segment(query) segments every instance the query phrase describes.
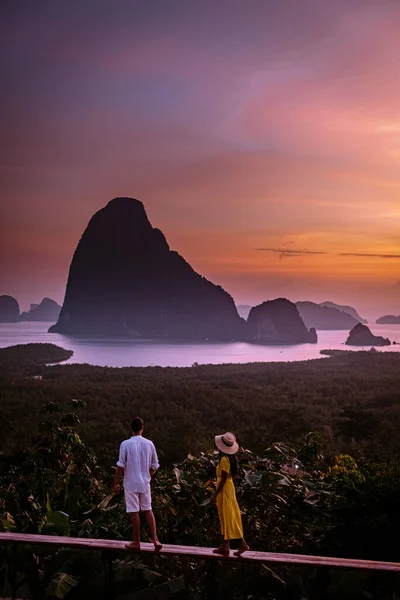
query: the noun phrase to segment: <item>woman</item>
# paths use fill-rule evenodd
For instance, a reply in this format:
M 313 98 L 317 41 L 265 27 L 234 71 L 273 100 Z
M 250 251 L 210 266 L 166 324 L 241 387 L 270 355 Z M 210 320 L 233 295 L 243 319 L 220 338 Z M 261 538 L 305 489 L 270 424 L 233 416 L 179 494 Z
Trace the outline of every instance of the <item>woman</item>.
M 239 539 L 239 547 L 235 554 L 239 555 L 249 549 L 249 547 L 243 537 L 242 519 L 236 497 L 233 479 L 237 477 L 238 469 L 238 463 L 236 454 L 239 447 L 236 441 L 236 436 L 232 433 L 229 432 L 215 437 L 215 444 L 220 453 L 220 461 L 216 469 L 217 481 L 216 491 L 212 497 L 211 501 L 217 504 L 218 512 L 221 528 L 221 533 L 224 539 L 223 543 L 212 552 L 221 554 L 230 553 L 230 539 Z

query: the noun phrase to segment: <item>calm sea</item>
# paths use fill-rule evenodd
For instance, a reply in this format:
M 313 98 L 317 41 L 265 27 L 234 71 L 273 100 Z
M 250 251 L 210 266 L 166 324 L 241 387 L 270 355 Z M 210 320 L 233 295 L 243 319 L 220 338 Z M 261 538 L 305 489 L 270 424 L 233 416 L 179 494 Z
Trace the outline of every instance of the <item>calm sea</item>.
M 297 361 L 321 358 L 320 349 L 347 349 L 344 344 L 349 331 L 318 331 L 318 344 L 303 344 L 287 346 L 267 346 L 244 343 L 214 343 L 210 342 L 194 343 L 162 342 L 155 340 L 96 339 L 72 337 L 64 335 L 47 333 L 50 324 L 39 322 L 22 322 L 13 324 L 0 323 L 0 347 L 37 342 L 49 342 L 74 351 L 74 355 L 67 363 L 88 363 L 93 365 L 118 367 L 129 366 L 176 366 L 180 367 L 191 366 L 196 362 L 202 364 L 243 363 L 261 361 Z M 372 325 L 368 325 L 374 334 L 383 336 L 400 343 L 400 325 Z M 378 348 L 382 351 L 400 351 L 400 345 Z

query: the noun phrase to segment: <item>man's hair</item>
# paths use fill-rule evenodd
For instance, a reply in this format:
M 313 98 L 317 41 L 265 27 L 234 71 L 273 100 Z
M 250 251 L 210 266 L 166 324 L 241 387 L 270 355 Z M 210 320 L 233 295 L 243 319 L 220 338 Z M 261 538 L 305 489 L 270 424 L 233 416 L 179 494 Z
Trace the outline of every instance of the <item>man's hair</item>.
M 139 417 L 135 417 L 132 422 L 131 424 L 131 428 L 134 433 L 138 433 L 139 431 L 143 430 L 144 426 L 144 424 L 143 420 Z

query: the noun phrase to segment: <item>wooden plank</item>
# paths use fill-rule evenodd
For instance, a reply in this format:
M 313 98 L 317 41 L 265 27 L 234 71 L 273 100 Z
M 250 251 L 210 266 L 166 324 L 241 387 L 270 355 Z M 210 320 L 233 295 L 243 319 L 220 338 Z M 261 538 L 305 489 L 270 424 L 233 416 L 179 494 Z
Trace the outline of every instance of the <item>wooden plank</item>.
M 210 559 L 230 561 L 236 561 L 254 563 L 265 563 L 288 564 L 308 566 L 318 566 L 368 570 L 395 571 L 400 572 L 400 563 L 373 561 L 364 560 L 280 553 L 250 551 L 246 552 L 239 557 L 235 556 L 232 551 L 228 556 L 214 554 L 212 548 L 175 545 L 165 544 L 157 554 L 170 555 L 178 555 L 184 557 L 201 560 Z M 109 550 L 138 553 L 138 551 L 126 548 L 127 541 L 84 538 L 61 536 L 51 536 L 34 534 L 6 533 L 0 532 L 0 543 L 21 543 L 33 545 L 51 545 L 57 547 L 65 547 L 98 550 Z M 140 553 L 155 553 L 153 544 L 147 543 L 141 543 Z

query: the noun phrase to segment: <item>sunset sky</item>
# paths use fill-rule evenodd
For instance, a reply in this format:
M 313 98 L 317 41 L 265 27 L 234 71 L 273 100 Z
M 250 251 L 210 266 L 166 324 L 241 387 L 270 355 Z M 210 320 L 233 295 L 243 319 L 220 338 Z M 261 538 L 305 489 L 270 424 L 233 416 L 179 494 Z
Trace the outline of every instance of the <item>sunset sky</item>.
M 62 303 L 70 262 L 74 249 L 92 214 L 118 195 L 141 199 L 152 223 L 163 231 L 171 247 L 181 253 L 197 271 L 227 289 L 238 303 L 254 304 L 283 295 L 291 300 L 335 301 L 354 305 L 364 317 L 400 312 L 400 0 L 59 0 L 4 0 L 0 5 L 0 142 L 0 294 L 14 295 L 23 308 L 48 296 Z

